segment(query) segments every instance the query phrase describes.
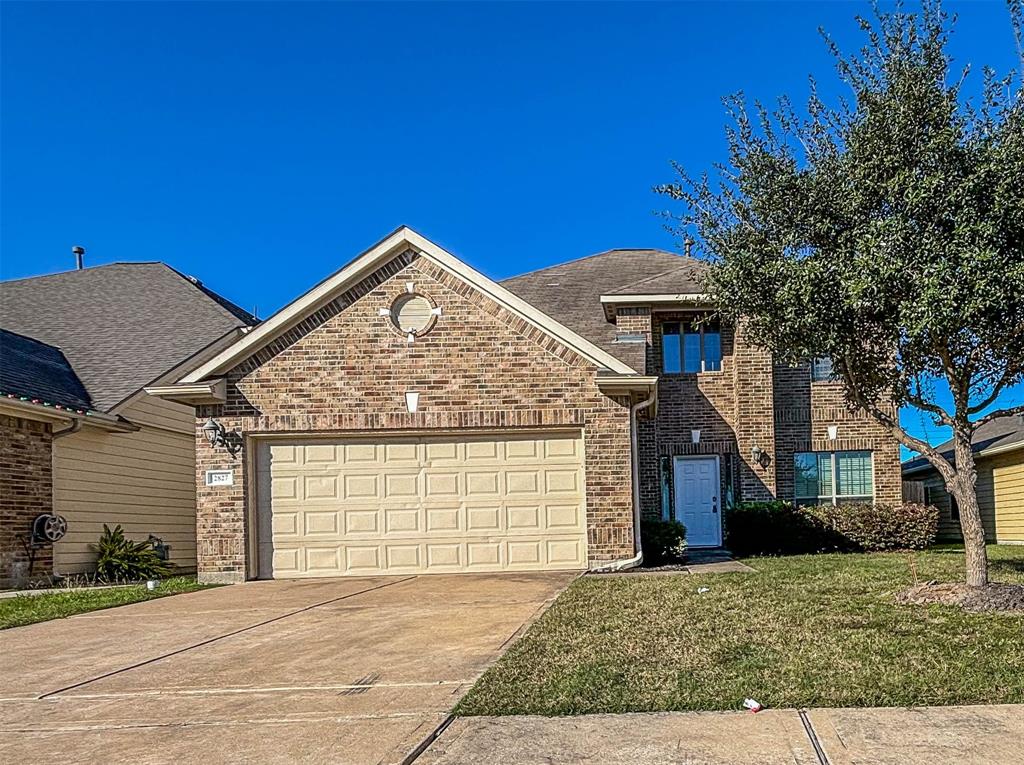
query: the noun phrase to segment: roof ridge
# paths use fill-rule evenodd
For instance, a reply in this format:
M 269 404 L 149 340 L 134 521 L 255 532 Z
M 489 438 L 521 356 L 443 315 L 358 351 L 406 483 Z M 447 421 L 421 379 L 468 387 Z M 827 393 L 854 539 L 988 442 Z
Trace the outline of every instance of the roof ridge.
M 665 275 L 684 270 L 691 270 L 700 265 L 707 262 L 691 256 L 681 255 L 679 257 L 687 261 L 673 267 L 622 286 L 613 291 L 611 294 L 620 294 L 624 291 L 665 276 Z
M 258 317 L 242 308 L 233 302 L 206 286 L 198 278 L 185 274 L 166 263 L 159 262 L 165 267 L 212 300 L 233 316 L 251 326 L 259 323 Z
M 86 266 L 80 269 L 76 268 L 67 269 L 50 273 L 31 276 L 18 277 L 4 280 L 0 283 L 6 284 L 23 281 L 33 280 L 65 275 L 75 273 L 82 271 L 91 271 L 112 266 L 125 265 L 168 265 L 159 260 L 152 260 L 150 261 L 114 261 L 90 266 Z
M 501 280 L 502 282 L 540 273 L 544 271 L 565 266 L 606 255 L 613 253 L 624 252 L 648 252 L 672 255 L 681 258 L 686 256 L 657 248 L 612 248 L 609 249 L 565 261 L 518 274 Z

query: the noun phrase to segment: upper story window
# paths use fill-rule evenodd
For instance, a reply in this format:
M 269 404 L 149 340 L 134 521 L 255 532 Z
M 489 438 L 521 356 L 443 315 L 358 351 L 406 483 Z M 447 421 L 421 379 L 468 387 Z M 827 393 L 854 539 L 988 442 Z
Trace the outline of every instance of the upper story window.
M 794 455 L 795 501 L 801 505 L 826 504 L 839 504 L 845 502 L 872 502 L 874 493 L 873 484 L 872 451 L 841 451 L 837 452 L 802 452 Z
M 811 360 L 811 377 L 812 381 L 829 381 L 835 379 L 833 364 L 831 358 L 827 357 L 818 357 Z
M 668 373 L 692 373 L 720 371 L 722 362 L 721 337 L 719 323 L 668 322 L 663 325 L 663 372 Z

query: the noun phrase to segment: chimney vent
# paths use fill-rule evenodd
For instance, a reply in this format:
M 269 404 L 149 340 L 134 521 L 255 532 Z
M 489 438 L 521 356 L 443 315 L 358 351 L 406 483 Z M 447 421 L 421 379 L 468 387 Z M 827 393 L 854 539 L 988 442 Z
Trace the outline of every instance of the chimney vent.
M 73 246 L 71 249 L 76 258 L 76 268 L 81 271 L 84 267 L 84 260 L 85 248 L 80 246 Z

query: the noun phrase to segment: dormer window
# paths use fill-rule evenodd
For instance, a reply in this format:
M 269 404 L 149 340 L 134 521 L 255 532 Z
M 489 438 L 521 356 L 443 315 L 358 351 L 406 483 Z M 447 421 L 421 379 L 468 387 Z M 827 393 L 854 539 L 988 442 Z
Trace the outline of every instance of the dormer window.
M 663 325 L 663 371 L 667 374 L 710 372 L 721 370 L 722 357 L 720 328 L 717 322 L 668 322 Z

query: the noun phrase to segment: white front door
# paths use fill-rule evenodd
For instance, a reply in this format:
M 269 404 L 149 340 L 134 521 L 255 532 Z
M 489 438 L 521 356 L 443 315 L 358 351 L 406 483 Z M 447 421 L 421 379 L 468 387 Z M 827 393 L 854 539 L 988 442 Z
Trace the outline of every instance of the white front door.
M 674 467 L 675 507 L 675 518 L 686 526 L 686 541 L 690 547 L 721 546 L 722 534 L 719 495 L 720 480 L 718 458 L 712 457 L 676 457 Z

